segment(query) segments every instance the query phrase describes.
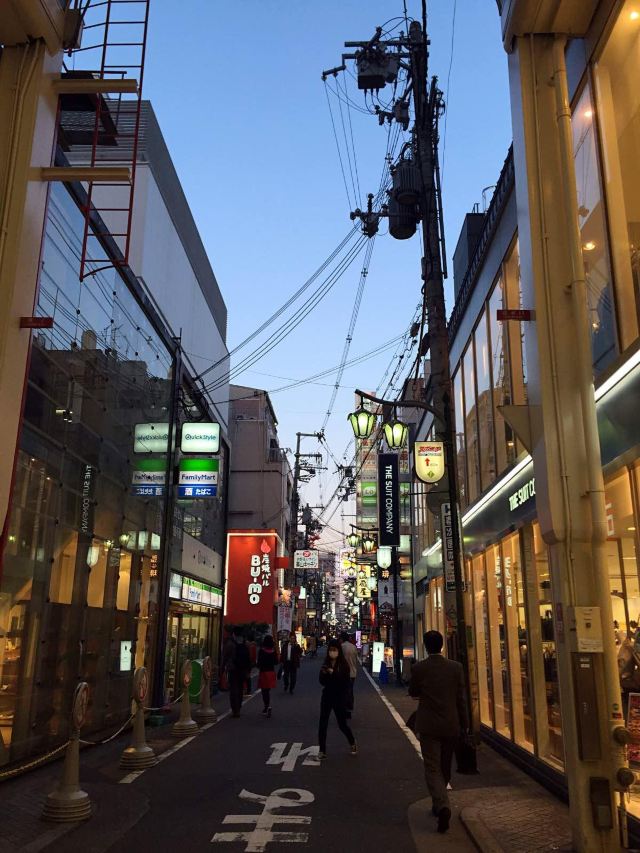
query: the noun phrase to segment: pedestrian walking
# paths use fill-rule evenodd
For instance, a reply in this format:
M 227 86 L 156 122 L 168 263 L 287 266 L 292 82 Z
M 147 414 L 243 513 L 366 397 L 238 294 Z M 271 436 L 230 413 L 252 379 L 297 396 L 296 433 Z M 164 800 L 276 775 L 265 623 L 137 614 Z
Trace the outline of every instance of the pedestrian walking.
M 342 652 L 349 667 L 350 675 L 349 691 L 347 705 L 347 717 L 350 718 L 354 709 L 354 688 L 357 675 L 358 655 L 356 646 L 351 642 L 347 633 L 343 631 L 340 635 L 341 646 Z
M 258 687 L 260 688 L 263 701 L 263 715 L 271 718 L 271 710 L 270 695 L 271 691 L 276 685 L 276 675 L 275 668 L 278 661 L 278 656 L 274 646 L 274 641 L 272 635 L 268 635 L 263 638 L 262 646 L 258 653 L 257 662 L 259 672 Z
M 413 666 L 408 693 L 419 702 L 416 718 L 415 729 L 420 741 L 427 787 L 432 799 L 432 812 L 438 819 L 437 831 L 443 833 L 448 830 L 451 816 L 447 787 L 451 777 L 451 767 L 454 750 L 462 732 L 468 725 L 463 668 L 459 662 L 447 659 L 442 655 L 443 637 L 438 631 L 429 631 L 424 634 L 424 642 L 428 657 Z
M 349 691 L 350 677 L 349 666 L 342 652 L 339 640 L 331 640 L 328 645 L 326 658 L 321 668 L 319 679 L 323 689 L 321 699 L 319 727 L 319 759 L 326 759 L 326 742 L 329 718 L 333 710 L 340 729 L 347 739 L 351 747 L 351 754 L 357 754 L 357 747 L 353 733 L 347 722 L 347 707 Z
M 237 628 L 233 630 L 233 638 L 225 644 L 223 656 L 223 665 L 228 678 L 230 704 L 233 718 L 239 717 L 242 704 L 245 684 L 251 672 L 251 664 L 249 650 L 241 629 Z
M 293 694 L 296 685 L 302 650 L 296 639 L 295 632 L 291 631 L 288 639 L 284 643 L 281 650 L 281 663 L 283 670 L 283 679 L 285 692 Z

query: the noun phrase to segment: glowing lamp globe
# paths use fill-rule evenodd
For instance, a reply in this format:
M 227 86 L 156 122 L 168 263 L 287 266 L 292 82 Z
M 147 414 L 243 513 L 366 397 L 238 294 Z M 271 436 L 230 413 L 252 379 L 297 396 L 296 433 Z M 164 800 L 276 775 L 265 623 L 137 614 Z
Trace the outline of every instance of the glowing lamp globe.
M 375 416 L 362 406 L 354 412 L 348 415 L 348 419 L 352 427 L 356 439 L 366 439 L 370 437 L 374 429 L 375 423 Z
M 356 533 L 353 532 L 347 536 L 346 539 L 350 547 L 355 548 L 359 545 L 360 541 L 360 536 Z
M 392 421 L 385 423 L 383 427 L 387 444 L 391 449 L 399 449 L 405 446 L 407 441 L 408 429 L 407 425 L 400 421 L 394 418 Z
M 364 553 L 372 553 L 375 547 L 375 540 L 370 536 L 368 535 L 362 538 L 362 545 Z
M 376 559 L 378 566 L 382 569 L 387 569 L 391 566 L 392 558 L 392 554 L 391 547 L 386 546 L 382 546 L 377 549 Z

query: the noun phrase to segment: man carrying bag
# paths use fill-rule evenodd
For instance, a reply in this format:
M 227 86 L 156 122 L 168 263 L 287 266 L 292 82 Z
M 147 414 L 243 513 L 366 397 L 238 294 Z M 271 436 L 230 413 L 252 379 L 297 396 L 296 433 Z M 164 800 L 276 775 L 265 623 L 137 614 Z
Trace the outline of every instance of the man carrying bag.
M 464 674 L 461 664 L 456 661 L 446 659 L 442 654 L 443 638 L 438 631 L 429 631 L 423 636 L 428 658 L 414 665 L 409 686 L 409 695 L 420 701 L 415 720 L 415 730 L 421 745 L 427 787 L 432 798 L 432 812 L 438 819 L 438 832 L 443 833 L 448 830 L 451 816 L 447 787 L 451 777 L 451 767 L 453 754 L 460 741 L 461 735 L 468 727 Z

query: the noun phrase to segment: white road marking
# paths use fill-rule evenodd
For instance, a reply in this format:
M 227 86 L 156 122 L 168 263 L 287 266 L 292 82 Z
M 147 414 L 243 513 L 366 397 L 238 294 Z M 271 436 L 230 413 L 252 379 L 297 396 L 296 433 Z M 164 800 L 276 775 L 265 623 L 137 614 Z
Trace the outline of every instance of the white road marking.
M 224 817 L 223 824 L 256 824 L 252 831 L 237 831 L 216 833 L 211 839 L 211 843 L 237 842 L 246 841 L 245 853 L 263 853 L 269 843 L 307 843 L 309 838 L 308 833 L 298 832 L 273 831 L 273 825 L 278 824 L 309 825 L 313 819 L 309 816 L 295 815 L 274 815 L 273 811 L 284 808 L 296 808 L 314 802 L 315 797 L 310 791 L 294 788 L 283 788 L 275 790 L 268 795 L 255 794 L 243 788 L 238 797 L 244 800 L 264 805 L 261 814 L 229 814 Z
M 400 728 L 406 736 L 422 761 L 422 755 L 419 740 L 411 730 L 406 725 L 402 717 L 393 705 L 384 695 L 378 685 L 371 676 L 366 669 L 363 668 L 364 673 L 379 696 Z
M 266 762 L 267 765 L 282 765 L 281 770 L 284 772 L 290 772 L 294 770 L 298 759 L 304 756 L 303 765 L 312 766 L 320 766 L 320 761 L 318 757 L 319 748 L 318 744 L 302 749 L 303 744 L 299 742 L 292 743 L 287 755 L 285 751 L 288 744 L 286 743 L 275 743 L 271 744 L 272 754 Z
M 180 741 L 174 746 L 165 751 L 159 755 L 155 766 L 181 749 L 193 740 L 198 735 L 193 735 Z M 150 768 L 146 768 L 141 770 L 131 772 L 118 781 L 121 784 L 131 784 Z M 219 723 L 231 714 L 230 710 L 219 716 L 214 722 L 203 725 L 199 730 L 198 734 L 205 731 Z M 256 691 L 243 701 L 243 705 L 255 697 L 261 691 Z

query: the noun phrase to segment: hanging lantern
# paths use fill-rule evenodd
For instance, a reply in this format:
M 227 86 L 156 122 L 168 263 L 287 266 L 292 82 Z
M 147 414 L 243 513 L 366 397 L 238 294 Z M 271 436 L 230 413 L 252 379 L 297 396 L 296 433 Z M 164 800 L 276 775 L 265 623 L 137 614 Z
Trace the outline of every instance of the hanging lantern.
M 388 448 L 397 449 L 404 447 L 407 441 L 408 429 L 407 425 L 400 421 L 395 417 L 390 421 L 385 423 L 383 427 Z
M 375 424 L 375 415 L 362 406 L 354 412 L 348 415 L 348 419 L 352 427 L 356 439 L 366 439 L 370 437 L 373 431 Z
M 348 545 L 353 548 L 357 548 L 360 542 L 360 536 L 356 533 L 352 531 L 346 538 Z
M 392 558 L 392 554 L 391 547 L 387 546 L 380 546 L 377 550 L 376 559 L 378 566 L 383 570 L 387 569 L 391 566 Z
M 370 535 L 366 535 L 362 540 L 362 546 L 365 553 L 372 553 L 374 549 L 376 544 L 374 539 Z

